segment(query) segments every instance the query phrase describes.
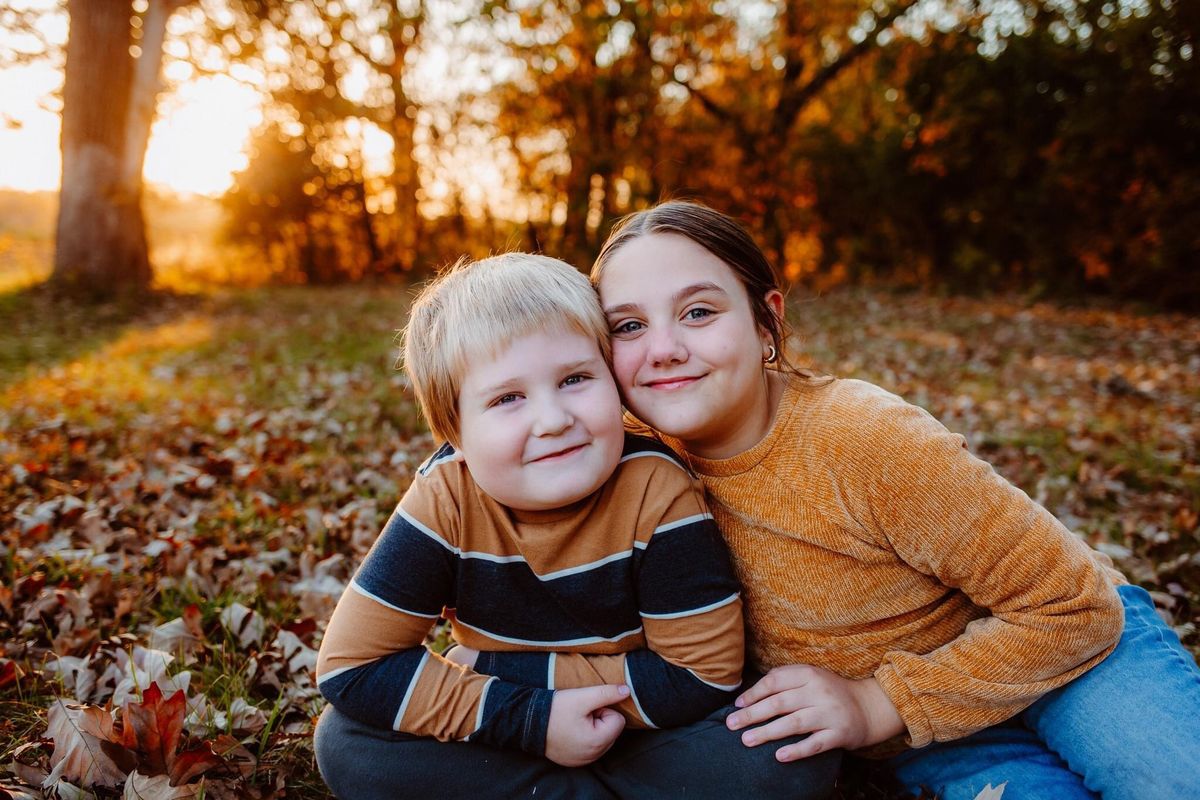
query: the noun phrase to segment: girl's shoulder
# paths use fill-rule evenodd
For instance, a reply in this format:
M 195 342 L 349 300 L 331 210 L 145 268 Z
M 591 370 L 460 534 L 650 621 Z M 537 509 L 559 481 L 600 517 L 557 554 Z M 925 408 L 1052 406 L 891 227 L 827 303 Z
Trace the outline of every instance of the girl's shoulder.
M 793 386 L 786 396 L 793 405 L 792 434 L 801 441 L 807 442 L 831 457 L 844 458 L 856 452 L 877 454 L 894 446 L 907 447 L 930 437 L 940 438 L 950 433 L 927 411 L 874 384 L 859 379 L 836 379 L 819 386 Z
M 871 426 L 894 423 L 909 416 L 914 412 L 925 414 L 920 408 L 909 403 L 897 395 L 869 382 L 857 379 L 837 378 L 821 384 L 811 385 L 800 383 L 790 384 L 784 402 L 793 405 L 793 412 L 801 423 L 835 431 L 840 430 L 859 430 L 865 425 Z

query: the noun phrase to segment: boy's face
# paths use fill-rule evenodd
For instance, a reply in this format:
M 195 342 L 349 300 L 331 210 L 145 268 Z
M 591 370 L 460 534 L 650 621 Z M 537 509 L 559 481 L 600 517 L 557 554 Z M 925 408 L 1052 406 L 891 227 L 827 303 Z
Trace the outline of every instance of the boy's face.
M 595 340 L 577 332 L 556 329 L 518 337 L 496 357 L 478 359 L 470 365 L 462 382 L 459 399 L 461 451 L 473 478 L 482 490 L 502 504 L 518 510 L 543 510 L 561 507 L 581 499 L 598 489 L 614 472 L 622 453 L 624 436 L 620 401 L 616 386 Z

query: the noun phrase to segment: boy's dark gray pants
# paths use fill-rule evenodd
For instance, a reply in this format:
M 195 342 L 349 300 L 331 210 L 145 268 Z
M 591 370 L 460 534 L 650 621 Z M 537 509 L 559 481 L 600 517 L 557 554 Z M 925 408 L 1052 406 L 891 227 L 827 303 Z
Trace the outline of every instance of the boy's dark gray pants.
M 479 744 L 438 741 L 374 728 L 355 722 L 330 706 L 323 713 L 314 736 L 317 759 L 322 777 L 340 800 L 394 800 L 398 798 L 567 798 L 587 800 L 594 798 L 698 798 L 775 797 L 804 800 L 830 796 L 841 760 L 841 750 L 782 765 L 774 759 L 775 749 L 803 737 L 796 737 L 748 749 L 723 723 L 733 706 L 722 708 L 696 724 L 674 729 L 624 732 L 612 749 L 598 762 L 583 768 L 565 768 L 539 757 Z

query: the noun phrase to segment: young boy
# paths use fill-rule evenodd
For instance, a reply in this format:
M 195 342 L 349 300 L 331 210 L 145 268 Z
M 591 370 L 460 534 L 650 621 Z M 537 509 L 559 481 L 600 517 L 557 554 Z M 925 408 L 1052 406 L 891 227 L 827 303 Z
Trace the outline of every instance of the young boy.
M 319 688 L 331 704 L 319 724 L 315 748 L 322 774 L 338 797 L 467 796 L 569 795 L 581 797 L 654 792 L 653 780 L 706 782 L 692 791 L 714 790 L 713 770 L 737 771 L 748 753 L 714 716 L 708 738 L 656 732 L 640 739 L 640 753 L 656 748 L 654 778 L 638 753 L 586 770 L 560 768 L 590 764 L 604 754 L 624 728 L 670 728 L 697 722 L 730 701 L 741 680 L 743 649 L 741 602 L 726 552 L 696 483 L 671 451 L 651 440 L 624 434 L 619 393 L 609 372 L 608 325 L 586 276 L 561 261 L 536 255 L 510 254 L 458 265 L 428 285 L 414 303 L 404 340 L 404 362 L 430 429 L 446 443 L 425 463 L 342 597 L 324 635 L 317 668 Z M 453 639 L 472 655 L 473 670 L 432 653 L 422 643 L 439 615 L 451 619 Z

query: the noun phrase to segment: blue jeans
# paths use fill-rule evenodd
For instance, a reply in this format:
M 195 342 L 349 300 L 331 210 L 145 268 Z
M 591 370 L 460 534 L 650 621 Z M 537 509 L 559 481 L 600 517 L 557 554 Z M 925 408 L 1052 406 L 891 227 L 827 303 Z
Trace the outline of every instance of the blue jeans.
M 1022 800 L 1029 798 L 1131 800 L 1197 800 L 1200 796 L 1200 669 L 1174 633 L 1160 619 L 1147 592 L 1133 585 L 1118 588 L 1125 610 L 1125 627 L 1117 647 L 1105 660 L 1069 684 L 1049 693 L 1013 720 L 956 741 L 937 743 L 893 757 L 891 764 L 898 779 L 913 793 L 923 786 L 944 800 L 972 800 L 989 784 L 994 788 L 1004 783 L 1003 800 Z

